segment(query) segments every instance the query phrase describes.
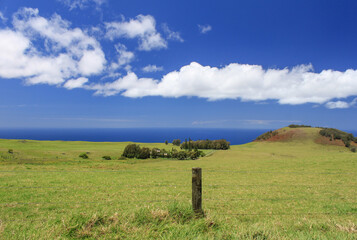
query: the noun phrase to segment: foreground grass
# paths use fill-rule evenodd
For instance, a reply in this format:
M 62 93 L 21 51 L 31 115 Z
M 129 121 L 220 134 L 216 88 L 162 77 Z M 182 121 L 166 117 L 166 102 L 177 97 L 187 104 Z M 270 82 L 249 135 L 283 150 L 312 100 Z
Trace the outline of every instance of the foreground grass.
M 305 136 L 297 140 L 288 142 L 256 142 L 233 147 L 227 151 L 216 151 L 211 155 L 195 161 L 182 161 L 162 159 L 150 160 L 100 160 L 103 155 L 119 157 L 127 143 L 50 142 L 7 140 L 0 140 L 0 239 L 159 239 L 357 239 L 357 208 L 356 204 L 357 170 L 357 155 L 342 147 L 318 145 L 313 142 L 313 138 L 316 134 L 317 129 L 306 129 Z M 190 208 L 191 190 L 191 168 L 199 166 L 203 168 L 203 205 L 206 217 L 198 220 L 193 216 Z M 156 144 L 140 144 L 145 146 L 171 149 L 172 145 Z M 89 152 L 90 159 L 86 160 L 78 158 L 80 152 Z M 14 149 L 14 154 L 8 157 L 8 148 Z

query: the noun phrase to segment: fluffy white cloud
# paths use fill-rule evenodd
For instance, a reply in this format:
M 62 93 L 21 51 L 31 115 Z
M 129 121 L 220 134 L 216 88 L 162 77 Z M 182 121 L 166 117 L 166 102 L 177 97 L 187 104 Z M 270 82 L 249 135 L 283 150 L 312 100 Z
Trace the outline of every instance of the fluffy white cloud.
M 106 23 L 106 37 L 112 40 L 122 37 L 127 38 L 139 38 L 139 50 L 148 51 L 155 49 L 167 48 L 167 42 L 162 37 L 160 33 L 156 29 L 156 23 L 154 18 L 150 15 L 139 15 L 134 19 L 130 19 L 129 21 L 113 22 Z
M 295 67 L 292 69 L 264 69 L 258 65 L 253 65 L 233 63 L 221 68 L 206 66 L 194 62 L 189 65 L 183 67 L 178 71 L 174 71 L 164 75 L 161 81 L 148 78 L 138 78 L 134 73 L 130 73 L 126 76 L 115 81 L 104 85 L 97 85 L 92 88 L 97 94 L 108 95 L 113 95 L 121 92 L 122 96 L 132 97 L 157 96 L 178 98 L 183 96 L 205 98 L 211 101 L 225 99 L 240 99 L 243 101 L 255 101 L 276 100 L 281 104 L 294 104 L 315 103 L 322 104 L 336 98 L 344 98 L 357 95 L 357 70 L 348 69 L 344 72 L 329 70 L 325 70 L 319 73 L 313 73 L 311 65 L 303 65 Z M 129 82 L 131 84 L 123 84 Z
M 77 79 L 72 79 L 67 81 L 64 85 L 65 88 L 70 89 L 78 88 L 82 88 L 84 84 L 88 82 L 88 78 L 82 77 L 81 77 Z
M 331 102 L 333 101 L 326 103 L 326 105 L 325 106 L 330 109 L 334 109 L 339 108 L 339 109 L 348 108 L 350 107 L 349 103 L 342 101 Z
M 100 73 L 103 71 L 106 62 L 104 54 L 99 43 L 93 38 L 84 33 L 80 28 L 70 29 L 70 23 L 64 20 L 58 15 L 53 15 L 51 19 L 47 19 L 40 16 L 38 9 L 27 8 L 23 8 L 13 15 L 13 30 L 10 29 L 0 30 L 0 77 L 7 78 L 24 78 L 28 84 L 61 84 L 67 79 L 82 75 L 87 76 Z
M 152 65 L 148 65 L 144 67 L 141 69 L 145 72 L 154 72 L 163 71 L 163 67 L 161 66 Z
M 91 4 L 94 4 L 98 8 L 108 0 L 56 0 L 60 2 L 61 2 L 70 8 L 70 10 L 72 10 L 78 8 L 82 9 L 86 7 Z
M 212 27 L 211 26 L 207 24 L 208 25 L 199 25 L 198 23 L 198 26 L 200 33 L 204 34 L 212 30 Z
M 91 85 L 86 87 L 86 89 L 95 90 L 95 94 L 97 95 L 110 96 L 115 95 L 123 91 L 126 91 L 121 95 L 128 96 L 135 95 L 139 96 L 138 93 L 144 93 L 148 91 L 145 95 L 149 95 L 151 90 L 157 85 L 157 81 L 150 78 L 138 78 L 135 73 L 129 72 L 127 75 L 113 82 L 109 83 L 101 84 L 97 84 Z
M 342 109 L 351 107 L 357 104 L 357 98 L 356 98 L 351 102 L 350 103 L 343 101 L 331 101 L 326 103 L 325 106 L 330 109 Z
M 97 50 L 90 50 L 84 51 L 82 56 L 78 64 L 80 73 L 86 76 L 99 73 L 102 72 L 103 68 L 104 68 L 105 60 L 104 54 L 101 50 L 95 49 Z

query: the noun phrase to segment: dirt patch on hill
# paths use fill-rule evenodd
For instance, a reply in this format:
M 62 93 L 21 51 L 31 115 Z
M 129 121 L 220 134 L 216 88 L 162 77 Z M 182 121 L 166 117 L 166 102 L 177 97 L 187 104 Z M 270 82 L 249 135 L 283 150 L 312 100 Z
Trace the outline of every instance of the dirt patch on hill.
M 266 141 L 270 141 L 273 142 L 276 141 L 289 141 L 291 140 L 304 138 L 306 137 L 306 133 L 303 130 L 299 129 L 293 129 L 295 130 L 284 131 L 280 131 L 274 136 L 273 136 Z
M 315 143 L 326 145 L 327 145 L 343 146 L 343 147 L 345 146 L 344 142 L 340 139 L 330 140 L 330 138 L 329 137 L 319 136 L 319 137 L 315 139 Z M 357 143 L 351 141 L 350 144 L 352 146 L 353 146 L 357 147 Z
M 272 132 L 268 132 L 264 134 L 264 138 L 255 141 L 261 141 L 278 142 L 282 142 L 300 139 L 303 139 L 307 137 L 307 134 L 301 129 L 294 129 L 288 130 L 284 129 L 280 129 Z

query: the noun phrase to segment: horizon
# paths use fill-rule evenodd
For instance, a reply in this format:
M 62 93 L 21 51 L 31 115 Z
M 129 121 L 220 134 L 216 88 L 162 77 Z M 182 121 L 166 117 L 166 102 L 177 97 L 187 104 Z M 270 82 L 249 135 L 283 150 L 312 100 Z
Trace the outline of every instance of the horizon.
M 29 2 L 4 0 L 0 5 L 0 129 L 36 129 L 159 128 L 226 129 L 277 129 L 294 123 L 356 131 L 357 105 L 357 60 L 355 56 L 357 36 L 357 3 L 351 0 L 342 2 L 310 1 L 291 1 L 273 0 L 268 3 L 262 0 L 209 2 L 205 1 L 156 1 L 70 0 L 36 0 Z

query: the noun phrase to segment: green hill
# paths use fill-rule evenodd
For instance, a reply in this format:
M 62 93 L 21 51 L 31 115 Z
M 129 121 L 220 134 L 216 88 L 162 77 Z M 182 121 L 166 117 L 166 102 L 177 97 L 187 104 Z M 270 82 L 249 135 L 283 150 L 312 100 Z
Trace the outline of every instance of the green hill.
M 357 143 L 357 139 L 351 134 L 337 129 L 329 128 L 315 128 L 307 126 L 299 127 L 299 125 L 291 125 L 294 127 L 287 127 L 267 132 L 257 137 L 256 141 L 283 142 L 305 142 L 306 144 L 310 144 L 314 143 L 319 144 L 346 147 L 352 151 L 352 152 L 356 152 Z
M 187 160 L 155 159 L 139 160 L 133 159 L 117 160 L 128 143 L 104 143 L 44 141 L 0 140 L 0 239 L 355 239 L 357 226 L 356 190 L 357 164 L 357 155 L 343 145 L 327 144 L 318 140 L 327 138 L 329 144 L 330 139 L 320 135 L 321 128 L 280 128 L 275 135 L 269 138 L 241 145 L 234 145 L 228 150 L 217 150 L 198 160 Z M 206 217 L 198 219 L 193 216 L 190 208 L 192 167 L 201 167 L 203 176 L 203 207 Z M 156 143 L 148 144 L 141 143 L 142 147 L 171 148 L 175 146 Z M 88 160 L 77 157 L 84 152 L 88 153 Z M 103 155 L 112 156 L 114 160 L 102 160 Z M 8 149 L 13 149 L 13 153 L 9 153 Z M 331 140 L 337 143 L 338 139 Z

